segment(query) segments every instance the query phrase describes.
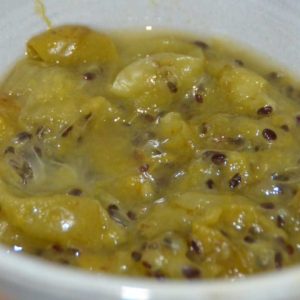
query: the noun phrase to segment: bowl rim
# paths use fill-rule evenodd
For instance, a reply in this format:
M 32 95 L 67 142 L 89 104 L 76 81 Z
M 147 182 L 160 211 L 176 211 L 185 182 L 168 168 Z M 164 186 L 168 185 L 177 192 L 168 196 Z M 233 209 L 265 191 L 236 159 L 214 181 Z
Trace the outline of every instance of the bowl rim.
M 122 299 L 150 299 L 150 293 L 153 300 L 152 295 L 170 297 L 177 297 L 173 299 L 185 299 L 187 294 L 192 295 L 196 294 L 200 296 L 227 295 L 243 295 L 240 293 L 254 293 L 260 290 L 268 291 L 275 295 L 277 290 L 282 289 L 283 284 L 288 284 L 291 288 L 289 291 L 290 295 L 298 291 L 291 289 L 299 286 L 300 278 L 300 266 L 287 267 L 279 271 L 267 272 L 235 279 L 208 279 L 187 281 L 183 280 L 159 280 L 136 277 L 123 276 L 92 272 L 68 266 L 62 266 L 34 256 L 23 253 L 15 253 L 5 247 L 0 245 L 0 279 L 7 283 L 32 289 L 39 293 L 46 294 L 52 293 L 60 295 L 68 295 L 78 293 L 83 295 L 87 294 L 94 295 L 104 295 L 118 297 Z M 139 298 L 127 298 L 122 296 L 130 294 L 145 295 Z

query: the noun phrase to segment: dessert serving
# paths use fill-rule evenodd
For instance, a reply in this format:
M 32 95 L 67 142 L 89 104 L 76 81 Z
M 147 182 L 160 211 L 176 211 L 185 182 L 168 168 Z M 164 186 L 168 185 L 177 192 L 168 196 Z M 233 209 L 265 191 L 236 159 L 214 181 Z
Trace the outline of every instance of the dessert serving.
M 59 263 L 94 271 L 130 276 L 191 279 L 210 278 L 233 278 L 278 269 L 300 262 L 300 195 L 299 190 L 300 137 L 300 92 L 289 77 L 248 58 L 233 55 L 225 43 L 204 41 L 188 34 L 135 32 L 108 34 L 80 25 L 67 25 L 51 29 L 28 40 L 26 57 L 18 62 L 2 83 L 0 90 L 0 241 L 16 252 L 25 252 Z

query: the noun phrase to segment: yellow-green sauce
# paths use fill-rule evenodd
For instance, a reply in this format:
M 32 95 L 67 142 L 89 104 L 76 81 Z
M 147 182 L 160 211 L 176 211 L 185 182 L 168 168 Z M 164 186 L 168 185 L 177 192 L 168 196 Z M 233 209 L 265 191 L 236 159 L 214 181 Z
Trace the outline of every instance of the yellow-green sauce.
M 230 55 L 221 44 L 207 44 L 187 35 L 135 33 L 109 36 L 82 26 L 65 26 L 52 29 L 33 38 L 27 44 L 27 57 L 18 62 L 0 88 L 0 241 L 18 252 L 30 253 L 60 263 L 71 265 L 93 271 L 134 276 L 148 276 L 158 278 L 205 278 L 236 277 L 285 267 L 300 262 L 300 196 L 299 192 L 300 172 L 300 93 L 283 74 L 251 67 L 244 58 Z

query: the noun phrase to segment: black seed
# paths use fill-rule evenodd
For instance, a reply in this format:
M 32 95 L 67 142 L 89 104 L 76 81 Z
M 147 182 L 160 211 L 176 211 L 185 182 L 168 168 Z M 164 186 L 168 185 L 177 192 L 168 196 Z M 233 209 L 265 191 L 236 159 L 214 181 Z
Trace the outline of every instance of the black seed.
M 204 92 L 200 89 L 198 89 L 195 93 L 194 97 L 197 103 L 203 103 L 203 100 L 204 98 L 202 93 Z
M 271 72 L 267 75 L 268 79 L 272 80 L 276 80 L 280 78 L 280 75 L 276 72 Z
M 86 121 L 90 120 L 91 116 L 92 118 L 92 113 L 88 113 L 88 114 L 84 116 L 84 118 Z
M 139 252 L 135 251 L 134 250 L 131 254 L 132 259 L 137 262 L 141 260 L 142 256 L 143 255 Z
M 196 41 L 194 41 L 194 45 L 198 46 L 199 47 L 204 50 L 207 50 L 209 47 L 210 46 L 206 43 L 202 41 L 198 40 Z
M 156 117 L 150 114 L 143 114 L 140 116 L 142 116 L 144 120 L 148 121 L 150 123 L 154 122 L 156 119 Z
M 63 137 L 67 137 L 72 130 L 73 128 L 72 124 L 71 126 L 67 127 L 62 133 L 61 136 Z
M 192 240 L 188 242 L 188 244 L 189 250 L 198 255 L 200 255 L 202 251 L 201 250 L 200 246 L 198 244 L 195 240 Z
M 206 123 L 202 123 L 202 124 L 200 128 L 200 133 L 202 134 L 206 134 L 208 131 L 208 125 Z
M 235 59 L 234 61 L 237 65 L 242 66 L 244 66 L 244 62 L 243 61 L 239 59 Z
M 11 146 L 7 147 L 4 151 L 4 154 L 9 154 L 7 153 L 15 154 L 15 148 Z
M 300 125 L 300 115 L 297 115 L 296 117 L 296 121 L 297 125 Z
M 36 146 L 34 146 L 34 149 L 36 153 L 39 157 L 42 157 L 42 151 L 40 147 Z
M 223 165 L 226 161 L 226 155 L 222 153 L 218 153 L 218 152 L 214 154 L 213 153 L 211 160 L 215 165 Z
M 31 139 L 32 137 L 32 135 L 30 133 L 26 132 L 23 132 L 19 133 L 16 137 L 16 141 L 19 142 L 23 142 Z
M 82 190 L 78 188 L 75 188 L 71 190 L 67 193 L 70 195 L 74 196 L 78 196 L 82 195 L 83 191 Z
M 289 131 L 289 129 L 288 125 L 284 124 L 280 126 L 281 129 L 287 132 Z
M 177 84 L 173 82 L 169 81 L 168 80 L 167 85 L 171 93 L 177 93 L 178 89 Z
M 149 169 L 149 165 L 147 164 L 143 164 L 145 165 L 140 166 L 139 171 L 143 173 L 147 172 Z
M 229 234 L 225 231 L 222 229 L 221 228 L 220 232 L 223 236 L 228 238 L 229 236 Z
M 134 221 L 135 219 L 136 221 L 136 215 L 133 211 L 129 211 L 128 210 L 127 215 L 129 219 Z
M 61 245 L 57 244 L 53 244 L 52 246 L 52 250 L 56 251 L 54 252 L 62 253 L 63 251 L 63 249 Z
M 257 114 L 260 115 L 268 115 L 272 113 L 273 112 L 273 108 L 271 106 L 267 105 L 268 106 L 261 107 L 261 108 L 257 110 Z
M 182 268 L 182 272 L 183 276 L 189 279 L 193 279 L 201 277 L 201 273 L 200 270 L 194 267 L 188 266 L 186 266 Z
M 293 255 L 294 253 L 294 247 L 290 244 L 286 244 L 285 249 L 286 251 L 289 255 Z
M 267 140 L 270 141 L 275 140 L 277 139 L 277 135 L 276 134 L 273 130 L 267 128 L 263 130 L 262 133 L 263 137 Z
M 260 206 L 265 209 L 274 209 L 275 207 L 274 203 L 270 202 L 263 202 L 265 203 L 261 203 Z
M 274 258 L 275 268 L 278 269 L 282 268 L 283 262 L 283 257 L 281 252 L 276 252 L 274 256 Z
M 291 244 L 287 243 L 283 237 L 278 237 L 277 240 L 278 242 L 284 249 L 289 255 L 293 255 L 294 253 L 294 248 Z
M 83 74 L 83 79 L 86 80 L 90 81 L 94 79 L 95 79 L 96 75 L 96 74 L 91 72 L 87 72 Z
M 283 228 L 285 226 L 285 222 L 284 218 L 280 215 L 278 215 L 276 219 L 276 223 L 279 228 Z
M 206 182 L 206 184 L 209 189 L 213 189 L 214 183 L 215 182 L 211 179 L 208 179 Z
M 129 221 L 126 217 L 126 216 L 122 214 L 119 210 L 118 206 L 114 204 L 110 204 L 107 209 L 110 216 L 114 221 L 125 227 L 128 226 L 129 222 Z
M 66 250 L 67 252 L 73 256 L 79 257 L 81 254 L 80 250 L 76 248 L 70 247 L 69 246 Z
M 239 184 L 240 186 L 240 184 L 242 180 L 241 175 L 238 173 L 237 173 L 230 179 L 229 183 L 229 187 L 232 189 L 236 188 Z
M 273 174 L 272 174 L 271 178 L 273 179 L 271 180 L 280 181 L 287 181 L 289 180 L 289 176 L 282 174 L 275 173 Z
M 109 213 L 113 213 L 115 211 L 119 210 L 119 207 L 118 206 L 114 204 L 110 204 L 107 209 Z
M 152 268 L 152 266 L 149 262 L 145 261 L 142 261 L 142 264 L 145 268 L 150 269 Z
M 255 239 L 251 236 L 248 235 L 244 237 L 244 241 L 247 243 L 254 243 L 255 241 Z

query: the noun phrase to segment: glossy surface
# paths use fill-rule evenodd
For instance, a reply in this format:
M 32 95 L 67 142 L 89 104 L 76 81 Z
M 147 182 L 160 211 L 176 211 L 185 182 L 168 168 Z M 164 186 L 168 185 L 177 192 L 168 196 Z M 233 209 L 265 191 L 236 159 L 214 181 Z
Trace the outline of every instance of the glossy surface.
M 189 279 L 227 277 L 237 277 L 268 270 L 280 269 L 299 260 L 299 228 L 298 163 L 299 143 L 298 132 L 299 92 L 283 74 L 267 71 L 246 58 L 232 56 L 222 43 L 207 44 L 194 38 L 171 34 L 115 34 L 112 38 L 84 27 L 66 26 L 44 33 L 28 41 L 28 58 L 18 63 L 2 86 L 2 157 L 0 168 L 2 180 L 0 201 L 2 209 L 1 240 L 18 252 L 25 251 L 64 264 L 70 264 L 90 270 L 128 275 Z

